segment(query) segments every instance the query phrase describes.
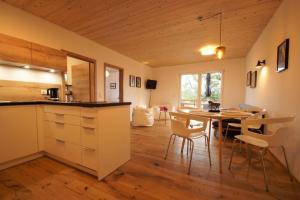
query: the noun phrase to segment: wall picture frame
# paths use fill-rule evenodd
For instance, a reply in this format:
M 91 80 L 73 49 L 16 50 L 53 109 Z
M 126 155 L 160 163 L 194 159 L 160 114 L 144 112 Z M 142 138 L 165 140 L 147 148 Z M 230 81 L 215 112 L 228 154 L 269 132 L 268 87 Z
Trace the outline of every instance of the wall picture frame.
M 257 71 L 252 71 L 251 74 L 251 82 L 250 87 L 252 88 L 256 88 L 257 84 Z
M 289 39 L 285 39 L 277 48 L 277 72 L 282 72 L 288 69 L 289 52 Z
M 136 86 L 137 88 L 141 88 L 141 77 L 138 77 L 137 75 L 136 80 Z
M 110 83 L 110 89 L 116 89 L 116 83 Z
M 129 75 L 129 86 L 131 87 L 135 87 L 135 76 L 133 75 Z
M 251 79 L 252 71 L 250 71 L 248 72 L 247 73 L 246 86 L 250 86 L 251 84 Z

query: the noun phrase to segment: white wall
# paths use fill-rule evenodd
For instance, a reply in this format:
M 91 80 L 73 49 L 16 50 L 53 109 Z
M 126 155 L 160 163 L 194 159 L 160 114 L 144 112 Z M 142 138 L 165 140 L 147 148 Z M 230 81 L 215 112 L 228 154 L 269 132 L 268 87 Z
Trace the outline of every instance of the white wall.
M 16 67 L 12 67 L 2 66 L 0 64 L 0 80 L 20 81 L 27 82 L 41 83 L 54 84 L 61 84 L 62 82 L 61 77 L 59 73 L 55 73 L 47 72 L 42 71 L 25 69 Z
M 286 139 L 284 143 L 287 149 L 288 159 L 291 168 L 294 175 L 300 180 L 300 161 L 299 157 L 300 153 L 300 90 L 299 84 L 300 70 L 300 61 L 299 57 L 300 53 L 300 26 L 299 22 L 300 16 L 300 1 L 296 0 L 285 0 L 278 9 L 248 54 L 246 59 L 247 71 L 255 69 L 256 62 L 260 59 L 266 59 L 267 66 L 258 72 L 257 88 L 253 89 L 249 88 L 246 89 L 246 103 L 252 104 L 266 108 L 271 116 L 282 115 L 295 115 L 296 119 L 287 135 Z M 276 72 L 277 58 L 277 46 L 287 38 L 290 38 L 289 70 L 279 73 Z M 284 163 L 282 154 L 278 151 L 274 151 L 275 155 Z
M 180 97 L 180 74 L 187 73 L 195 73 L 206 72 L 219 71 L 223 72 L 223 84 L 222 99 L 223 107 L 237 107 L 239 104 L 244 103 L 245 79 L 245 60 L 241 58 L 242 59 L 233 59 L 217 61 L 206 62 L 191 64 L 173 66 L 156 68 L 154 70 L 155 79 L 157 80 L 157 89 L 153 91 L 152 99 L 151 101 L 152 105 L 163 104 L 168 104 L 174 106 L 178 106 Z
M 104 96 L 103 94 L 104 90 L 104 62 L 120 67 L 124 69 L 124 101 L 131 101 L 133 105 L 144 104 L 148 101 L 148 92 L 143 88 L 130 88 L 128 84 L 129 74 L 140 76 L 144 79 L 152 77 L 151 68 L 134 60 L 87 39 L 76 34 L 28 13 L 2 2 L 0 2 L 0 15 L 1 33 L 9 35 L 58 49 L 63 49 L 77 53 L 97 60 L 97 100 L 103 100 Z

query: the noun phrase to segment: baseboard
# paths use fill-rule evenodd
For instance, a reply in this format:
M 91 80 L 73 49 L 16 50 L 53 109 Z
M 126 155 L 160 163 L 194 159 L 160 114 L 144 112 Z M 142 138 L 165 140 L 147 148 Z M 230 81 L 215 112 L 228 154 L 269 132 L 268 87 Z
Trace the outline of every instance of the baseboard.
M 31 155 L 16 159 L 3 163 L 0 164 L 0 171 L 8 168 L 13 167 L 17 165 L 24 164 L 22 163 L 28 162 L 35 159 L 39 158 L 45 155 L 45 153 L 43 152 L 39 152 Z

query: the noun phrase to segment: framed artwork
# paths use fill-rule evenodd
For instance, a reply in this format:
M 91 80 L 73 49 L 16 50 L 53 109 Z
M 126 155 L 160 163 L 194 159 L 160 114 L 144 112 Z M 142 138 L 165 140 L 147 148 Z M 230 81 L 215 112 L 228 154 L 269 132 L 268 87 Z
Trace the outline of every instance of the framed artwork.
M 289 39 L 287 39 L 279 45 L 277 49 L 277 72 L 281 72 L 287 69 L 288 69 L 288 65 L 289 51 Z
M 249 71 L 247 74 L 246 86 L 250 86 L 251 84 L 251 79 L 252 71 Z
M 136 77 L 136 86 L 137 88 L 141 88 L 141 77 Z
M 252 88 L 256 88 L 257 82 L 257 71 L 253 71 L 251 74 L 251 83 L 250 87 Z
M 110 83 L 110 89 L 116 89 L 116 83 Z
M 135 76 L 131 75 L 129 75 L 129 86 L 131 87 L 135 87 Z

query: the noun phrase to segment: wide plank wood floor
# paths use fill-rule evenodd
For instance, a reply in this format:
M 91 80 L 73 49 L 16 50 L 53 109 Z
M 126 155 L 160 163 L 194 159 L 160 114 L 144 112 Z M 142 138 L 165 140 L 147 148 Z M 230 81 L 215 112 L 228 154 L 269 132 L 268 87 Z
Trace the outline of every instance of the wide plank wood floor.
M 224 146 L 224 172 L 221 176 L 218 172 L 218 165 L 216 139 L 211 139 L 212 167 L 209 167 L 207 152 L 204 141 L 199 140 L 195 145 L 194 159 L 192 164 L 191 175 L 186 175 L 187 165 L 186 150 L 182 156 L 180 150 L 181 140 L 177 139 L 170 149 L 168 160 L 163 159 L 170 133 L 169 124 L 165 125 L 164 122 L 156 122 L 153 127 L 140 127 L 131 129 L 132 137 L 132 159 L 99 183 L 95 177 L 65 165 L 49 158 L 44 157 L 4 170 L 0 172 L 0 200 L 6 200 L 40 199 L 47 200 L 60 199 L 64 200 L 87 199 L 176 199 L 184 200 L 189 199 L 300 199 L 300 185 L 296 182 L 290 182 L 287 172 L 272 156 L 268 155 L 266 159 L 267 170 L 270 192 L 265 192 L 264 181 L 260 163 L 254 160 L 247 178 L 247 165 L 244 152 L 237 152 L 234 158 L 231 172 L 227 169 L 231 148 L 230 142 Z

